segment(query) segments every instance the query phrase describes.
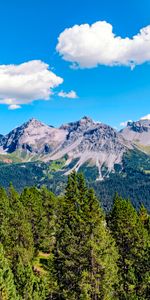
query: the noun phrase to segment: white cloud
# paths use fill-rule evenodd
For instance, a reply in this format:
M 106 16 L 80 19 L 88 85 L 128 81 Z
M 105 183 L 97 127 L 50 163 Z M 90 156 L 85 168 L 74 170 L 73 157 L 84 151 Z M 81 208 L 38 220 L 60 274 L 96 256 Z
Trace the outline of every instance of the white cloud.
M 58 94 L 58 96 L 65 98 L 69 98 L 74 99 L 78 98 L 78 97 L 75 91 L 71 90 L 71 91 L 67 93 L 68 92 L 60 91 Z
M 104 21 L 99 21 L 91 25 L 88 24 L 76 25 L 70 28 L 65 29 L 58 37 L 58 43 L 56 49 L 62 57 L 63 59 L 72 63 L 73 68 L 77 67 L 84 68 L 91 68 L 100 65 L 114 66 L 116 65 L 125 66 L 129 66 L 133 69 L 136 65 L 144 63 L 150 61 L 150 25 L 141 29 L 138 34 L 134 35 L 131 39 L 130 37 L 123 38 L 114 34 L 112 25 Z
M 57 76 L 56 74 L 49 70 L 49 65 L 39 60 L 34 60 L 18 65 L 0 65 L 0 104 L 5 104 L 9 105 L 9 109 L 15 109 L 19 108 L 21 104 L 26 104 L 36 100 L 48 100 L 53 93 L 53 89 L 59 85 L 63 82 L 62 78 Z
M 9 110 L 15 110 L 21 108 L 21 106 L 16 104 L 11 104 L 13 105 L 9 105 L 8 109 L 9 107 Z
M 150 120 L 150 114 L 147 114 L 147 115 L 140 118 L 140 120 Z
M 132 120 L 126 120 L 128 121 L 121 122 L 120 125 L 122 127 L 126 127 L 128 123 L 128 122 L 132 122 Z

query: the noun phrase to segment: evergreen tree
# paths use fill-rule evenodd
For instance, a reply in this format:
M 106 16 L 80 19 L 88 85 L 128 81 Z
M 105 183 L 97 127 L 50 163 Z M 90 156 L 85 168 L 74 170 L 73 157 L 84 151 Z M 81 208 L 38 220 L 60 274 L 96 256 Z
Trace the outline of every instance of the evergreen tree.
M 56 276 L 58 284 L 59 289 L 58 294 L 58 299 L 71 299 L 73 300 L 78 299 L 79 293 L 79 284 L 78 282 L 79 278 L 78 274 L 80 267 L 80 259 L 79 244 L 78 242 L 80 237 L 79 234 L 79 218 L 78 214 L 79 206 L 79 201 L 77 197 L 78 193 L 77 184 L 77 178 L 75 173 L 68 177 L 68 183 L 66 189 L 65 197 L 64 202 L 62 201 L 63 206 L 61 215 L 58 221 L 57 227 L 56 240 L 56 244 L 54 250 L 54 269 L 56 272 Z
M 7 194 L 4 189 L 0 187 L 0 300 L 7 300 L 126 300 L 145 300 L 150 299 L 150 216 L 142 204 L 138 214 L 129 201 L 123 199 L 116 194 L 113 208 L 106 221 L 105 216 L 92 189 L 87 188 L 83 175 L 73 172 L 68 178 L 65 195 L 57 197 L 45 187 L 38 189 L 34 187 L 24 189 L 20 197 L 11 184 Z
M 78 176 L 74 171 L 68 179 L 63 210 L 59 228 L 56 237 L 56 244 L 54 254 L 54 260 L 59 290 L 59 299 L 83 299 L 87 300 L 108 299 L 117 299 L 113 289 L 117 281 L 117 264 L 116 266 L 117 254 L 113 241 L 106 227 L 106 223 L 98 202 L 92 190 L 88 191 L 82 176 Z
M 148 231 L 150 235 L 150 217 L 145 207 L 143 206 L 145 205 L 141 205 L 139 213 L 139 217 L 145 228 L 148 230 Z
M 31 263 L 33 258 L 34 250 L 33 238 L 31 230 L 31 226 L 26 218 L 26 212 L 21 202 L 20 201 L 18 193 L 15 190 L 11 184 L 8 195 L 10 211 L 9 217 L 8 240 L 5 245 L 6 254 L 9 259 L 10 264 L 12 271 L 14 275 L 14 280 L 18 294 L 22 297 L 23 291 L 22 283 L 22 279 L 20 271 L 20 260 L 22 263 L 22 274 L 25 274 L 26 266 Z M 26 279 L 26 284 L 29 284 L 28 280 L 31 280 L 26 276 L 25 281 Z
M 111 214 L 110 226 L 118 247 L 120 256 L 118 264 L 120 272 L 121 277 L 120 284 L 120 299 L 148 299 L 148 285 L 150 274 L 149 258 L 148 249 L 149 249 L 148 242 L 148 234 L 143 225 L 135 210 L 131 204 L 130 201 L 124 200 L 116 194 L 113 208 Z
M 7 259 L 5 257 L 3 247 L 1 243 L 0 244 L 0 299 L 3 300 L 19 300 L 19 298 L 17 296 L 14 281 L 13 275 L 8 263 Z
M 48 191 L 46 187 L 44 186 L 43 186 L 40 191 L 42 202 L 43 210 L 42 221 L 41 219 L 42 227 L 42 233 L 40 241 L 40 250 L 41 248 L 44 252 L 48 252 L 52 251 L 52 250 L 55 240 L 56 225 L 57 219 L 57 199 L 55 195 L 52 192 Z
M 85 256 L 86 260 L 82 274 L 82 278 L 83 290 L 81 294 L 81 299 L 90 299 L 94 300 L 101 299 L 117 299 L 117 294 L 115 290 L 116 285 L 118 281 L 117 266 L 118 255 L 113 238 L 112 238 L 108 229 L 107 228 L 105 219 L 101 208 L 98 201 L 95 196 L 93 189 L 89 189 L 87 194 L 87 198 L 83 205 L 83 218 L 85 225 L 84 233 L 85 239 L 84 246 L 82 250 Z
M 10 209 L 9 222 L 9 245 L 6 250 L 9 256 L 10 254 L 12 263 L 18 259 L 20 255 L 25 264 L 32 260 L 33 256 L 34 249 L 33 238 L 31 230 L 31 226 L 26 218 L 26 213 L 25 209 L 20 201 L 18 193 L 15 190 L 12 185 L 11 185 L 9 189 L 9 205 Z
M 54 300 L 54 298 L 50 297 L 49 296 L 49 289 L 48 278 L 47 276 L 43 277 L 37 276 L 35 278 L 33 289 L 32 298 L 30 299 L 35 300 Z
M 0 188 L 0 242 L 6 245 L 7 244 L 8 244 L 9 237 L 8 233 L 9 227 L 9 222 L 10 212 L 9 201 L 6 192 L 3 188 Z
M 34 241 L 34 245 L 37 251 L 39 249 L 41 240 L 43 236 L 43 215 L 44 213 L 42 204 L 42 200 L 40 192 L 37 188 L 33 187 L 30 188 L 25 188 L 20 197 L 20 199 L 25 208 L 27 213 L 26 216 L 28 218 L 28 222 L 30 222 L 31 227 Z

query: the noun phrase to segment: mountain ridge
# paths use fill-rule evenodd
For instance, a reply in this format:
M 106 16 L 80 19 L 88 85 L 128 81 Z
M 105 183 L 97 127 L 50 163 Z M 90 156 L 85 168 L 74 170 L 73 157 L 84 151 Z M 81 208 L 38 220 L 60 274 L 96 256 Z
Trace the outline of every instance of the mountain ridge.
M 150 145 L 150 120 L 142 120 L 134 122 L 128 122 L 127 127 L 119 131 L 108 125 L 101 122 L 95 122 L 90 117 L 85 116 L 79 120 L 61 125 L 58 129 L 50 125 L 47 125 L 34 118 L 31 119 L 14 129 L 4 136 L 0 135 L 0 148 L 1 160 L 4 161 L 6 155 L 15 155 L 16 160 L 20 158 L 22 162 L 39 161 L 46 163 L 53 161 L 60 160 L 66 157 L 65 162 L 65 167 L 70 166 L 72 161 L 77 161 L 71 168 L 67 168 L 66 175 L 74 169 L 77 171 L 85 164 L 89 164 L 91 166 L 96 166 L 99 174 L 97 180 L 103 180 L 104 176 L 102 173 L 102 169 L 106 169 L 105 176 L 106 178 L 110 173 L 115 171 L 115 165 L 122 164 L 123 155 L 129 151 L 135 148 L 143 152 L 146 152 L 145 146 Z M 147 141 L 141 145 L 138 141 L 144 141 Z M 137 142 L 137 134 L 138 136 L 138 140 Z
M 149 198 L 150 200 L 150 157 L 149 146 L 141 145 L 134 140 L 126 140 L 123 133 L 125 129 L 119 132 L 110 126 L 99 122 L 94 122 L 90 117 L 83 117 L 80 121 L 64 124 L 58 128 L 53 127 L 50 125 L 46 125 L 36 119 L 32 119 L 20 126 L 16 128 L 6 135 L 0 137 L 1 146 L 0 161 L 0 185 L 8 189 L 10 181 L 20 193 L 24 187 L 34 185 L 38 187 L 45 185 L 57 194 L 63 193 L 66 183 L 68 174 L 73 170 L 81 172 L 85 175 L 88 185 L 94 188 L 105 210 L 109 210 L 112 204 L 114 192 L 117 192 L 126 198 L 130 197 L 134 206 L 138 209 L 143 201 L 145 206 L 150 210 Z M 147 133 L 147 139 L 150 140 L 149 131 L 149 122 L 143 122 L 139 121 L 127 125 L 132 133 L 138 132 L 140 136 Z M 148 128 L 145 130 L 140 128 L 143 126 Z

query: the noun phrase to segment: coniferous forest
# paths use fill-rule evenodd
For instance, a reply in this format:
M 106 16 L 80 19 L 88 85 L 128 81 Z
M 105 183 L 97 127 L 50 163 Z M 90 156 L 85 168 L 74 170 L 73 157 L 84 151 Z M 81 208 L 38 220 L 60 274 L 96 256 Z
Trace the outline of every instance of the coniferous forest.
M 150 217 L 143 205 L 137 212 L 128 199 L 123 199 L 118 193 L 114 197 L 113 207 L 106 215 L 100 205 L 100 201 L 96 197 L 92 189 L 87 188 L 83 175 L 73 172 L 68 178 L 64 196 L 56 196 L 44 186 L 40 190 L 35 187 L 26 188 L 19 195 L 11 184 L 7 192 L 1 187 L 0 192 L 0 300 L 106 300 L 139 300 L 150 299 Z

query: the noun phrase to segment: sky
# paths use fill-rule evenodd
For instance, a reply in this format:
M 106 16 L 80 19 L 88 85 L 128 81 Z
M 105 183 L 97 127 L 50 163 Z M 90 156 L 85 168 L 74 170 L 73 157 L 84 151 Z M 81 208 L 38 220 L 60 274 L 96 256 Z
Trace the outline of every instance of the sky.
M 124 1 L 114 0 L 57 0 L 53 1 L 47 0 L 0 0 L 0 7 L 0 133 L 5 134 L 15 127 L 33 117 L 38 119 L 47 124 L 59 127 L 63 123 L 77 120 L 86 115 L 97 121 L 109 124 L 119 130 L 127 120 L 138 120 L 150 113 L 150 0 L 128 0 Z

